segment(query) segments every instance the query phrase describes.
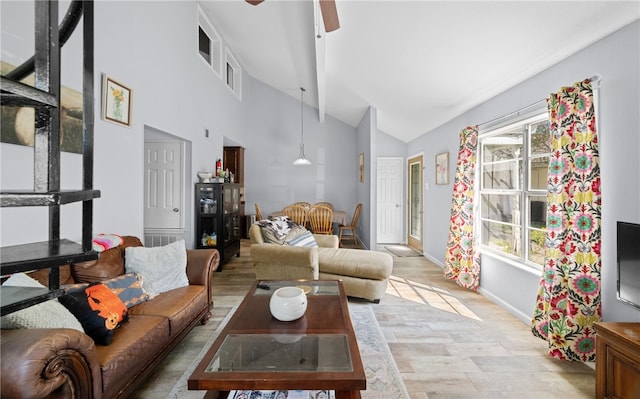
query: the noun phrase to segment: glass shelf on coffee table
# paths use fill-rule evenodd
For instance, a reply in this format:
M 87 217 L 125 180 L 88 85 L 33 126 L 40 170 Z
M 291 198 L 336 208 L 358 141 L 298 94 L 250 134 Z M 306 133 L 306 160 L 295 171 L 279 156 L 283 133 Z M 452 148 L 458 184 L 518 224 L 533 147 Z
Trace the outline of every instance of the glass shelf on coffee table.
M 275 371 L 288 372 L 353 372 L 347 337 L 345 334 L 232 334 L 227 336 L 206 370 L 208 372 L 236 371 L 255 372 Z

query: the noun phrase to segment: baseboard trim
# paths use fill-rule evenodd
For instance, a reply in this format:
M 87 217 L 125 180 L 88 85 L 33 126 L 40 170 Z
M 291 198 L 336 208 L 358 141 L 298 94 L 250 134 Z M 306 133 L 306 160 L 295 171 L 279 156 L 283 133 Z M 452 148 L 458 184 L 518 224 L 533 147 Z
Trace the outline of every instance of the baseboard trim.
M 490 300 L 506 310 L 524 323 L 528 325 L 531 323 L 531 315 L 526 314 L 511 305 L 500 298 L 493 294 L 489 291 L 480 287 L 478 290 L 478 292 Z

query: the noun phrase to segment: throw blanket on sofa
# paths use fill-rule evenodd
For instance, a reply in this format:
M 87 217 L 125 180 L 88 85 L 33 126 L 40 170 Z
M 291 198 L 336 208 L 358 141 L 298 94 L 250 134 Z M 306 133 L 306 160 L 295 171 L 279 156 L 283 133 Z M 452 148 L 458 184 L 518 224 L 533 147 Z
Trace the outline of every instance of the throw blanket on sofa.
M 278 217 L 273 217 L 266 220 L 262 220 L 258 222 L 260 226 L 271 230 L 277 239 L 280 240 L 284 239 L 289 233 L 294 226 L 294 222 L 286 216 L 276 216 Z
M 123 244 L 123 239 L 121 236 L 113 234 L 98 234 L 93 237 L 92 244 L 92 249 L 97 252 L 101 252 L 118 246 Z

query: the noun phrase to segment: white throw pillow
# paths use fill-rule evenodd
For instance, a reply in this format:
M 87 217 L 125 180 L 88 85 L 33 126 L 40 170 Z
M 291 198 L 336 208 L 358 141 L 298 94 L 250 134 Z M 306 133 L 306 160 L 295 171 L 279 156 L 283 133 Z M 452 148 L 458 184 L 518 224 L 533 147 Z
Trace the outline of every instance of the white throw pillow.
M 55 299 L 54 299 L 11 313 L 0 318 L 0 326 L 4 329 L 54 328 L 69 328 L 84 332 L 82 326 L 72 313 Z M 6 280 L 3 286 L 15 286 L 41 288 L 47 288 L 36 280 L 23 273 L 16 273 Z
M 165 246 L 148 248 L 142 247 L 129 247 L 125 248 L 125 267 L 126 273 L 138 273 L 142 278 L 142 284 L 145 291 L 152 297 L 164 292 L 177 288 L 188 286 L 189 282 L 186 273 L 187 258 L 185 244 L 185 240 L 180 240 Z

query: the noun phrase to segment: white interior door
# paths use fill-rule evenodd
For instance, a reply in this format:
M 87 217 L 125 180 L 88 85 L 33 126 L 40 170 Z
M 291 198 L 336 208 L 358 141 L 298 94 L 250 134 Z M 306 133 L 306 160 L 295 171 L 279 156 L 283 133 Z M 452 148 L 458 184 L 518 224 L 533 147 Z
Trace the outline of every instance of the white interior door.
M 404 162 L 402 158 L 388 157 L 379 157 L 377 160 L 377 239 L 378 243 L 402 243 L 404 230 L 403 221 L 404 210 L 403 189 L 403 176 Z
M 144 199 L 145 203 L 144 216 L 144 229 L 184 229 L 183 179 L 184 173 L 184 144 L 179 141 L 145 141 L 145 188 Z

